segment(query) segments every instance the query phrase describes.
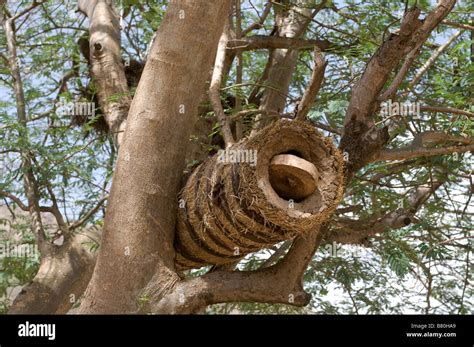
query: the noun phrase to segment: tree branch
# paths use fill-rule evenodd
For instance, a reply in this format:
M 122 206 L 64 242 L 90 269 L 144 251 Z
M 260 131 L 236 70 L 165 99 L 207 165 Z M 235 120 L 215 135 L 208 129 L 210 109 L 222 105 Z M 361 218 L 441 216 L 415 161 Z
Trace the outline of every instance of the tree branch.
M 286 105 L 289 88 L 291 83 L 291 79 L 296 67 L 299 51 L 291 49 L 272 49 L 269 58 L 268 74 L 264 83 L 274 89 L 267 88 L 263 91 L 261 101 L 259 108 L 266 111 L 282 113 Z M 305 0 L 298 3 L 298 6 L 292 3 L 288 9 L 277 8 L 275 15 L 276 31 L 276 37 L 300 39 L 303 35 L 311 21 L 312 17 L 325 3 L 325 0 L 317 7 L 316 11 L 311 11 L 312 1 Z M 271 119 L 262 119 L 260 115 L 257 115 L 251 132 L 251 136 L 255 135 L 257 131 L 270 123 Z
M 87 243 L 95 243 L 100 241 L 100 234 L 98 230 L 92 228 L 83 232 L 75 234 L 61 246 L 42 259 L 39 270 L 31 282 L 24 287 L 14 301 L 9 310 L 9 314 L 66 314 L 70 308 L 74 305 L 83 293 L 91 277 L 96 261 L 97 251 L 92 250 L 95 247 L 89 247 Z
M 220 39 L 217 52 L 215 64 L 209 90 L 209 97 L 213 107 L 216 117 L 220 124 L 222 136 L 223 136 L 226 148 L 233 144 L 235 141 L 230 126 L 230 121 L 225 115 L 220 96 L 220 90 L 222 82 L 224 65 L 226 57 L 226 48 L 229 34 L 228 33 L 229 29 L 227 24 Z
M 49 182 L 46 185 L 52 204 L 51 208 L 51 212 L 55 218 L 56 222 L 57 222 L 58 226 L 65 238 L 70 237 L 69 228 L 67 224 L 64 220 L 63 216 L 61 213 L 57 203 L 56 197 L 53 190 Z
M 472 112 L 467 111 L 454 108 L 450 107 L 434 106 L 430 106 L 424 105 L 426 106 L 420 106 L 420 111 L 423 111 L 437 113 L 449 113 L 463 115 L 474 118 L 474 113 Z
M 422 77 L 434 63 L 439 56 L 462 34 L 460 30 L 453 35 L 443 44 L 436 49 L 428 59 L 417 72 L 414 77 L 409 83 L 407 89 L 410 90 L 417 84 Z
M 176 223 L 177 197 L 180 189 L 182 176 L 175 173 L 182 173 L 185 167 L 186 146 L 197 118 L 199 102 L 215 57 L 219 39 L 224 29 L 224 25 L 230 9 L 230 0 L 210 0 L 202 2 L 171 0 L 150 51 L 140 83 L 131 106 L 127 123 L 127 131 L 120 149 L 112 185 L 103 231 L 103 236 L 96 266 L 80 307 L 80 313 L 136 313 L 139 307 L 137 300 L 139 294 L 152 278 L 158 283 L 159 291 L 166 291 L 179 277 L 175 269 L 175 252 L 173 244 Z M 170 129 L 180 130 L 170 133 Z
M 24 211 L 28 211 L 29 209 L 29 207 L 24 204 L 19 198 L 12 194 L 2 190 L 0 190 L 0 195 L 1 195 L 8 198 L 17 204 L 18 207 Z
M 356 220 L 348 218 L 334 218 L 330 226 L 330 230 L 326 235 L 323 242 L 329 243 L 334 242 L 345 244 L 366 244 L 368 238 L 378 234 L 383 233 L 389 230 L 402 228 L 416 222 L 415 216 L 418 211 L 434 192 L 442 186 L 444 180 L 438 178 L 432 181 L 430 186 L 420 186 L 414 189 L 413 193 L 408 197 L 407 206 L 400 208 L 395 211 L 389 212 L 381 216 L 376 216 Z
M 298 120 L 306 120 L 307 115 L 310 110 L 321 87 L 324 78 L 324 74 L 327 63 L 323 55 L 319 49 L 315 47 L 314 56 L 314 66 L 309 86 L 305 92 L 298 106 L 296 116 L 295 118 Z
M 262 28 L 265 21 L 269 14 L 270 14 L 272 6 L 272 1 L 268 0 L 266 4 L 265 5 L 264 10 L 262 16 L 261 15 L 258 22 L 253 23 L 247 28 L 243 30 L 242 31 L 241 36 L 244 36 L 251 32 L 251 31 Z
M 422 22 L 418 17 L 421 11 L 416 8 L 409 9 L 402 19 L 399 32 L 390 36 L 375 53 L 368 64 L 361 78 L 353 88 L 350 103 L 346 113 L 344 124 L 344 129 L 340 147 L 349 154 L 347 166 L 347 179 L 350 180 L 354 173 L 362 167 L 383 148 L 389 139 L 388 128 L 374 129 L 373 116 L 379 107 L 378 97 L 394 68 L 399 64 L 400 60 L 412 51 L 421 42 L 425 42 L 433 30 L 453 8 L 456 0 L 440 0 L 436 6 Z
M 120 25 L 117 13 L 114 8 L 112 0 L 95 0 L 91 1 L 79 0 L 78 3 L 79 10 L 85 14 L 90 20 L 90 52 L 91 70 L 92 76 L 97 80 L 99 102 L 104 113 L 105 120 L 113 136 L 115 145 L 119 147 L 125 130 L 126 120 L 130 106 L 131 100 L 121 56 L 120 33 Z
M 306 269 L 322 239 L 322 232 L 316 230 L 310 234 L 295 239 L 292 246 L 285 257 L 275 265 L 254 271 L 243 272 L 239 271 L 230 272 L 226 271 L 218 271 L 209 273 L 202 276 L 177 282 L 172 290 L 160 300 L 154 301 L 154 297 L 146 297 L 145 310 L 155 313 L 188 314 L 199 312 L 202 308 L 212 304 L 231 302 L 248 302 L 279 303 L 302 307 L 309 303 L 312 296 L 304 291 L 302 283 L 302 277 Z
M 378 101 L 385 101 L 393 97 L 400 86 L 403 82 L 405 77 L 414 61 L 420 53 L 420 49 L 423 43 L 424 42 L 420 42 L 415 48 L 411 50 L 405 59 L 403 65 L 397 73 L 390 86 L 386 90 L 383 94 L 378 97 Z
M 265 268 L 269 267 L 278 261 L 281 257 L 290 247 L 292 243 L 292 240 L 288 240 L 283 242 L 279 248 L 267 259 L 260 265 L 260 268 Z
M 47 1 L 40 1 L 34 0 L 32 4 L 28 7 L 11 18 L 12 21 L 16 21 L 16 20 L 32 10 L 38 6 L 46 2 Z M 0 5 L 1 7 L 1 3 Z
M 454 136 L 447 134 L 435 132 L 422 132 L 424 133 L 417 134 L 410 145 L 403 148 L 389 149 L 383 150 L 376 155 L 371 161 L 404 160 L 419 157 L 425 157 L 455 153 L 461 153 L 474 150 L 474 138 L 470 137 L 466 137 Z M 430 147 L 425 147 L 425 144 L 430 143 L 437 144 L 449 142 L 463 143 L 463 146 L 455 145 L 438 148 Z
M 80 227 L 93 215 L 98 211 L 109 197 L 108 195 L 103 197 L 102 197 L 93 208 L 88 211 L 81 219 L 73 223 L 69 228 L 71 231 L 76 229 Z
M 400 149 L 390 149 L 381 151 L 378 155 L 371 160 L 372 162 L 377 161 L 383 161 L 404 160 L 419 157 L 428 157 L 447 154 L 458 153 L 462 153 L 474 150 L 474 143 L 469 145 L 461 146 L 451 146 L 439 148 L 428 148 L 420 147 L 416 148 L 408 147 Z
M 18 136 L 28 143 L 29 137 L 27 124 L 26 103 L 22 79 L 17 57 L 17 45 L 13 19 L 5 19 L 4 11 L 0 11 L 0 22 L 5 30 L 5 34 L 9 56 L 9 65 L 13 82 L 13 87 L 15 96 L 17 116 L 19 125 Z M 30 150 L 21 150 L 21 161 L 23 169 L 23 183 L 24 189 L 28 202 L 28 209 L 30 217 L 31 228 L 37 240 L 38 248 L 43 255 L 50 251 L 50 245 L 47 241 L 45 232 L 43 227 L 39 204 L 39 191 L 32 164 L 34 157 Z
M 310 40 L 297 38 L 274 36 L 254 35 L 256 36 L 244 37 L 237 39 L 229 40 L 227 46 L 227 51 L 247 51 L 263 49 L 284 49 L 307 50 L 313 49 L 316 47 L 323 51 L 327 50 L 332 46 L 328 40 Z
M 449 26 L 458 28 L 462 29 L 466 29 L 469 30 L 474 31 L 474 26 L 462 23 L 453 22 L 453 21 L 446 20 L 442 22 L 442 23 Z

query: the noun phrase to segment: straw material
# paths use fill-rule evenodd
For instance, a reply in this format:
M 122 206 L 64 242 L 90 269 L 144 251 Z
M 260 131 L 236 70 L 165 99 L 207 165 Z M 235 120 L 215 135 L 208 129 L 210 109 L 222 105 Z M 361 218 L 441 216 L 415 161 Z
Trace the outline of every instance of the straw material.
M 245 139 L 226 150 L 226 155 L 219 153 L 210 158 L 196 168 L 188 180 L 179 199 L 185 203 L 179 210 L 175 246 L 177 254 L 176 263 L 178 269 L 198 268 L 207 265 L 222 265 L 237 261 L 246 255 L 261 249 L 270 247 L 276 243 L 309 233 L 332 215 L 343 195 L 344 162 L 341 153 L 333 144 L 331 139 L 323 137 L 312 125 L 297 121 L 281 120 L 263 129 L 250 139 Z M 316 191 L 301 201 L 285 200 L 277 194 L 270 183 L 269 168 L 272 158 L 283 153 L 295 154 L 314 164 L 319 174 Z M 257 154 L 254 159 L 251 154 Z

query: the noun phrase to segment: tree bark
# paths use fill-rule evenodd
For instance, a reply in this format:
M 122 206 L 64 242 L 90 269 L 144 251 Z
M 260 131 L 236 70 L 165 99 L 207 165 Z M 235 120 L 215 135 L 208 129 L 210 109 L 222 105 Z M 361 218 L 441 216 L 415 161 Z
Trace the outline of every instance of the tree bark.
M 83 293 L 91 277 L 95 264 L 97 253 L 90 250 L 83 244 L 91 241 L 98 242 L 100 238 L 100 232 L 94 228 L 75 234 L 67 243 L 56 249 L 41 260 L 40 267 L 32 282 L 25 286 L 15 299 L 8 314 L 65 314 L 77 301 Z
M 167 12 L 159 29 L 129 113 L 126 131 L 117 162 L 97 265 L 81 306 L 81 313 L 137 313 L 137 295 L 153 274 L 165 283 L 176 281 L 179 277 L 174 270 L 174 255 L 173 242 L 177 203 L 176 198 L 180 185 L 184 164 L 187 143 L 197 116 L 198 103 L 204 89 L 229 9 L 230 1 L 214 0 L 203 2 L 174 0 L 169 2 Z
M 425 42 L 435 27 L 447 16 L 454 6 L 456 0 L 441 0 L 433 10 L 423 20 L 419 19 L 420 10 L 415 7 L 407 11 L 402 18 L 399 32 L 388 37 L 375 53 L 369 62 L 361 78 L 353 88 L 350 102 L 345 117 L 343 135 L 341 141 L 340 148 L 348 153 L 347 171 L 346 180 L 350 180 L 354 173 L 371 161 L 388 142 L 390 138 L 387 127 L 380 129 L 375 128 L 374 116 L 379 108 L 379 98 L 384 86 L 389 79 L 390 75 L 403 58 L 407 56 L 416 47 L 421 47 L 420 42 Z
M 91 72 L 93 77 L 98 85 L 98 95 L 100 104 L 104 114 L 105 120 L 113 137 L 115 145 L 119 147 L 123 137 L 123 133 L 125 128 L 127 115 L 131 102 L 124 67 L 122 63 L 120 40 L 120 25 L 118 17 L 113 5 L 113 0 L 80 0 L 78 3 L 79 8 L 89 19 L 91 23 L 90 28 L 90 51 Z
M 271 63 L 265 85 L 269 87 L 264 90 L 260 107 L 265 112 L 278 114 L 283 112 L 286 105 L 287 97 L 292 77 L 295 70 L 299 51 L 297 50 L 282 48 L 272 50 L 269 59 Z M 276 21 L 277 31 L 276 35 L 280 37 L 294 39 L 300 39 L 305 32 L 310 22 L 308 19 L 311 14 L 311 10 L 305 7 L 310 5 L 310 1 L 303 1 L 302 7 L 296 6 L 288 10 L 284 10 L 280 8 L 276 10 Z M 255 131 L 262 128 L 272 120 L 259 116 L 254 127 Z

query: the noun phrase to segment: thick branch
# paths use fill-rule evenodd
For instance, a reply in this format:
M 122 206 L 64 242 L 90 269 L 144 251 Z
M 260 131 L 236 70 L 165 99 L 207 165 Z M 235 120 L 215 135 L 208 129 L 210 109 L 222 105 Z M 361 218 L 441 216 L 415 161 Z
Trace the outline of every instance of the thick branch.
M 420 13 L 420 9 L 414 8 L 406 12 L 402 20 L 399 32 L 390 36 L 377 51 L 368 64 L 361 78 L 353 88 L 350 102 L 345 119 L 343 136 L 341 140 L 341 148 L 349 154 L 347 175 L 348 179 L 358 170 L 371 160 L 389 140 L 388 130 L 386 128 L 379 130 L 374 128 L 373 116 L 379 107 L 378 97 L 383 87 L 388 80 L 391 73 L 403 58 L 428 38 L 432 31 L 446 16 L 452 9 L 456 0 L 441 0 L 433 11 L 422 22 L 418 17 Z
M 54 252 L 41 259 L 40 267 L 32 282 L 25 286 L 15 299 L 8 314 L 65 314 L 81 296 L 87 285 L 94 269 L 97 252 L 92 250 L 91 244 L 100 242 L 100 233 L 94 229 L 90 229 L 76 234 L 63 245 L 59 248 L 55 248 Z
M 174 269 L 174 253 L 173 242 L 177 206 L 176 197 L 180 189 L 181 177 L 175 173 L 182 173 L 185 166 L 186 146 L 197 117 L 198 107 L 208 74 L 214 60 L 218 43 L 230 6 L 230 0 L 210 0 L 203 2 L 171 0 L 152 46 L 144 71 L 130 109 L 125 137 L 121 146 L 113 180 L 104 226 L 103 236 L 96 267 L 80 308 L 81 313 L 132 313 L 138 310 L 137 296 L 154 275 L 162 289 L 179 278 Z M 191 75 L 194 83 L 189 81 Z
M 285 107 L 290 84 L 297 62 L 299 50 L 279 48 L 271 50 L 269 59 L 268 76 L 264 82 L 267 87 L 263 92 L 260 107 L 263 111 L 282 113 Z M 306 7 L 311 5 L 309 0 L 306 0 L 298 4 L 302 7 L 297 6 L 293 6 L 286 11 L 279 9 L 276 13 L 276 19 L 277 37 L 295 39 L 300 39 L 306 30 L 311 20 L 312 11 Z M 255 123 L 253 127 L 252 136 L 258 130 L 270 123 L 271 119 L 261 117 L 261 115 L 257 115 Z
M 95 0 L 91 1 L 79 0 L 78 4 L 80 11 L 87 15 L 91 23 L 90 30 L 90 58 L 92 66 L 91 71 L 98 85 L 98 95 L 101 108 L 104 112 L 106 122 L 114 139 L 115 144 L 118 148 L 121 142 L 125 128 L 125 123 L 130 106 L 131 100 L 120 52 L 120 25 L 118 16 L 113 6 L 113 1 L 109 0 Z
M 393 97 L 404 80 L 406 75 L 408 72 L 411 66 L 419 54 L 421 46 L 422 46 L 423 42 L 421 42 L 413 49 L 412 49 L 405 59 L 403 65 L 397 73 L 390 86 L 386 90 L 383 94 L 378 97 L 378 101 L 385 101 Z
M 285 257 L 277 264 L 266 268 L 247 272 L 236 271 L 232 272 L 223 271 L 212 272 L 197 278 L 188 279 L 177 283 L 171 292 L 156 303 L 153 297 L 147 297 L 147 310 L 156 313 L 187 314 L 199 312 L 202 308 L 212 304 L 231 302 L 248 302 L 279 303 L 297 306 L 306 306 L 309 302 L 312 296 L 305 292 L 302 285 L 302 277 L 307 267 L 322 239 L 322 232 L 315 231 L 310 234 L 295 239 L 291 248 Z

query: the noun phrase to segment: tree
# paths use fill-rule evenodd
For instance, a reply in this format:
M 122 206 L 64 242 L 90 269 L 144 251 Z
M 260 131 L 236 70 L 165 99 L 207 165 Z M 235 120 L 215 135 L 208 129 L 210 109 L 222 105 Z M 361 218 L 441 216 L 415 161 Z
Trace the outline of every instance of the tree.
M 68 4 L 40 1 L 23 1 L 18 4 L 1 3 L 1 61 L 1 167 L 0 194 L 8 211 L 2 239 L 16 235 L 18 243 L 38 247 L 38 258 L 2 257 L 2 268 L 5 309 L 12 313 L 64 313 L 74 306 L 82 313 L 151 313 L 246 312 L 385 312 L 468 313 L 473 307 L 469 273 L 472 232 L 472 154 L 474 138 L 472 99 L 473 73 L 469 3 L 441 0 L 435 5 L 424 3 L 301 1 L 150 1 L 79 0 L 77 12 Z M 12 303 L 7 300 L 13 287 L 22 288 Z M 412 291 L 419 290 L 413 303 L 403 302 Z M 344 299 L 336 301 L 331 294 L 341 291 Z M 54 222 L 44 223 L 51 214 Z

